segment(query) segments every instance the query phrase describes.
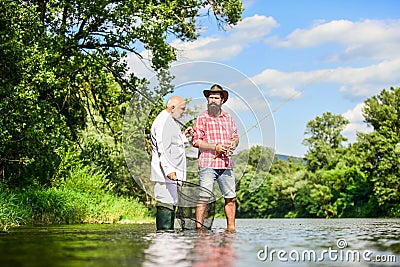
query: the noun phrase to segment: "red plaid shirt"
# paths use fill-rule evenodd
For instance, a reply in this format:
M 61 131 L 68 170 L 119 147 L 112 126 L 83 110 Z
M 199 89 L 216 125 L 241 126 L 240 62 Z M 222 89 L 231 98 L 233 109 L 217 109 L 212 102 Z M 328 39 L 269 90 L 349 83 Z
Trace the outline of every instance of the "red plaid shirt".
M 198 116 L 194 126 L 195 132 L 192 139 L 192 143 L 194 144 L 200 140 L 209 143 L 229 145 L 232 139 L 238 138 L 238 132 L 236 124 L 232 117 L 229 113 L 222 111 L 218 117 L 213 117 L 208 114 L 207 110 Z M 203 150 L 199 149 L 199 153 L 198 166 L 201 168 L 226 169 L 233 169 L 233 162 L 231 157 L 227 157 L 224 153 L 215 158 L 216 152 L 215 150 Z

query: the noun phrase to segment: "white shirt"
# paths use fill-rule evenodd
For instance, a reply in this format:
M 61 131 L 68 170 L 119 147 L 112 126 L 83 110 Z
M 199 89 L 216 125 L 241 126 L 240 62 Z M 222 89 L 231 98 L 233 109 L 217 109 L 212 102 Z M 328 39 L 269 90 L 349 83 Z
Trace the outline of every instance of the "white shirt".
M 166 110 L 163 110 L 156 118 L 153 123 L 151 129 L 152 152 L 151 171 L 150 180 L 158 182 L 168 182 L 172 181 L 167 176 L 169 173 L 176 172 L 178 180 L 186 180 L 186 167 L 185 144 L 187 140 L 185 136 L 181 131 L 179 126 L 172 117 Z

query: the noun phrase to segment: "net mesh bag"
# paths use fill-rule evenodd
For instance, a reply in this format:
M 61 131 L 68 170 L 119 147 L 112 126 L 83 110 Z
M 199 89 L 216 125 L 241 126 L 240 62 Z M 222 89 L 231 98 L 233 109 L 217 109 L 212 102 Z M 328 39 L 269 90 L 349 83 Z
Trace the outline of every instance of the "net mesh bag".
M 216 203 L 216 198 L 212 191 L 193 183 L 187 182 L 181 182 L 177 188 L 178 203 L 177 204 L 176 218 L 177 218 L 182 230 L 186 230 L 205 229 L 211 230 L 214 219 Z M 196 208 L 204 208 L 204 217 L 196 213 Z

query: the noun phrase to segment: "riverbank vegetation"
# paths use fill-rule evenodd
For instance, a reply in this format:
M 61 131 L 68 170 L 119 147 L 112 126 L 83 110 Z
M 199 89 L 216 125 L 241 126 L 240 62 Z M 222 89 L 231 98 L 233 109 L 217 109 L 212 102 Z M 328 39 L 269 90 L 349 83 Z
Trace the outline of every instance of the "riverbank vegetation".
M 88 223 L 151 223 L 154 221 L 147 207 L 136 198 L 132 196 L 119 196 L 113 192 L 114 185 L 109 181 L 107 173 L 82 161 L 77 153 L 72 151 L 62 152 L 60 166 L 59 170 L 62 174 L 63 179 L 54 179 L 52 186 L 46 186 L 40 185 L 11 189 L 4 183 L 0 185 L 0 224 L 5 229 L 11 226 L 30 224 L 65 224 Z

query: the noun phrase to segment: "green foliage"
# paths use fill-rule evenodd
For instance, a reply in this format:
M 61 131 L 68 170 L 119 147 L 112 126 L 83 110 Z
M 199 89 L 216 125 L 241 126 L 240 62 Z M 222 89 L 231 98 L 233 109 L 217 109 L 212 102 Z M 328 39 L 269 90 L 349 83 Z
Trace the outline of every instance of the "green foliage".
M 341 133 L 344 127 L 350 122 L 340 115 L 334 115 L 329 112 L 325 112 L 322 116 L 308 122 L 305 134 L 311 135 L 310 137 L 303 140 L 303 144 L 308 146 L 309 149 L 305 157 L 307 161 L 308 170 L 315 171 L 322 168 L 329 169 L 334 168 L 338 161 L 343 145 L 342 143 L 347 140 Z
M 29 213 L 33 215 L 28 222 L 31 223 L 56 223 L 60 224 L 71 223 L 78 223 L 82 222 L 87 210 L 85 198 L 82 195 L 71 189 L 58 189 L 50 188 L 44 189 L 28 188 L 28 189 L 21 191 L 19 196 L 21 204 L 29 207 Z
M 373 185 L 373 191 L 380 207 L 386 212 L 388 216 L 398 216 L 400 212 L 399 208 L 400 196 L 400 107 L 399 103 L 400 95 L 400 88 L 392 88 L 389 90 L 382 90 L 380 94 L 370 98 L 365 101 L 364 114 L 366 122 L 373 127 L 374 131 L 367 134 L 359 133 L 359 140 L 354 149 L 359 152 L 362 159 L 362 170 L 368 175 L 368 179 Z
M 22 205 L 18 205 L 17 194 L 5 189 L 4 186 L 0 186 L 0 226 L 2 226 L 4 231 L 10 226 L 18 225 L 25 222 L 30 215 L 26 213 Z
M 259 146 L 249 148 L 251 149 L 247 151 L 240 151 L 235 158 L 235 175 L 242 173 L 242 176 L 238 185 L 237 195 L 238 211 L 238 217 L 252 217 L 265 218 L 279 214 L 280 207 L 277 204 L 277 200 L 278 196 L 276 191 L 270 186 L 273 177 L 267 174 L 272 165 L 273 155 L 273 150 L 271 149 Z
M 351 167 L 338 168 L 331 172 L 337 173 L 337 177 L 333 177 L 329 180 L 333 182 L 336 178 L 335 197 L 334 208 L 337 212 L 337 217 L 374 217 L 379 215 L 378 210 L 372 210 L 368 208 L 373 200 L 371 196 L 373 187 L 371 183 L 367 179 L 366 175 L 356 166 Z M 338 185 L 338 181 L 340 181 L 340 185 Z
M 270 177 L 265 173 L 261 173 L 257 175 L 263 176 L 263 182 L 259 188 L 255 192 L 250 192 L 248 189 L 254 176 L 246 174 L 241 178 L 239 189 L 237 193 L 237 201 L 238 205 L 237 214 L 238 217 L 251 218 L 267 218 L 273 216 L 275 209 L 276 211 L 277 205 L 275 199 L 277 199 L 276 193 L 268 186 Z
M 46 96 L 46 91 L 49 85 L 56 82 L 55 77 L 52 72 L 47 69 L 49 50 L 43 46 L 45 41 L 41 36 L 41 23 L 29 12 L 34 12 L 34 8 L 28 7 L 21 8 L 20 4 L 14 1 L 4 1 L 0 8 L 1 20 L 0 37 L 1 41 L 0 58 L 1 67 L 0 78 L 0 110 L 2 115 L 0 119 L 0 166 L 3 177 L 11 187 L 26 186 L 37 183 L 47 184 L 47 180 L 58 164 L 59 160 L 54 150 L 59 147 L 64 145 L 64 140 L 70 136 L 66 128 L 64 118 L 60 117 L 58 108 L 47 101 L 42 101 Z

